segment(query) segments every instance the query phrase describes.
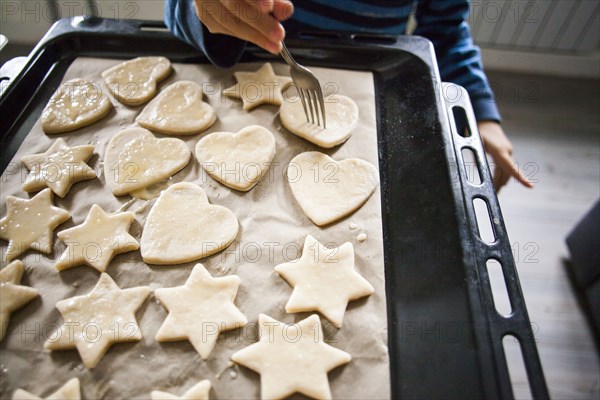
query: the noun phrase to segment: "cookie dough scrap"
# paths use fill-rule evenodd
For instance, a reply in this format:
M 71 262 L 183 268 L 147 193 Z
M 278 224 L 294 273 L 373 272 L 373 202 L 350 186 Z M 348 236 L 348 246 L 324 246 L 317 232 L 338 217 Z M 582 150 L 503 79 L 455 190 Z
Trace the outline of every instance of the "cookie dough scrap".
M 201 86 L 191 81 L 179 81 L 168 86 L 145 107 L 136 120 L 142 127 L 167 135 L 188 135 L 200 133 L 207 129 L 216 121 L 217 117 L 212 107 L 207 103 L 203 101 L 203 92 Z
M 86 368 L 94 368 L 113 343 L 138 341 L 143 337 L 135 317 L 135 313 L 141 306 L 151 292 L 149 287 L 138 287 L 121 290 L 108 274 L 102 273 L 94 289 L 88 294 L 67 299 L 57 302 L 56 307 L 63 317 L 64 322 L 55 333 L 51 335 L 45 343 L 44 348 L 51 351 L 58 350 L 77 349 Z
M 85 163 L 93 156 L 94 149 L 94 145 L 86 145 L 69 147 L 63 138 L 58 138 L 46 152 L 21 157 L 21 161 L 30 171 L 23 185 L 24 192 L 35 192 L 47 187 L 51 189 L 55 194 L 62 198 L 67 194 L 73 184 L 82 181 L 96 178 L 96 172 Z
M 78 378 L 73 378 L 68 381 L 60 388 L 55 392 L 44 399 L 51 400 L 81 400 L 80 382 Z M 13 395 L 13 400 L 41 400 L 41 398 L 26 391 L 22 389 L 17 389 Z
M 371 284 L 356 271 L 354 263 L 354 252 L 353 245 L 348 242 L 339 247 L 327 248 L 310 235 L 306 236 L 301 258 L 290 262 L 277 265 L 274 269 L 295 289 L 286 305 L 286 312 L 290 313 L 310 311 L 318 311 L 340 329 L 349 302 L 373 294 L 374 290 Z
M 205 193 L 198 185 L 186 182 L 181 182 L 171 186 L 162 193 L 151 209 L 145 224 L 141 239 L 141 254 L 144 262 L 151 264 L 168 265 L 183 263 L 203 258 L 216 253 L 228 247 L 236 237 L 239 229 L 239 222 L 235 216 L 229 209 L 222 206 L 210 204 Z
M 251 125 L 236 133 L 222 132 L 211 133 L 200 140 L 196 147 L 196 155 L 201 165 L 211 177 L 231 188 L 242 191 L 247 191 L 253 188 L 267 172 L 276 152 L 276 145 L 274 136 L 268 129 L 257 125 Z
M 240 281 L 239 276 L 212 277 L 202 264 L 197 264 L 185 284 L 179 287 L 156 289 L 154 294 L 162 304 L 169 310 L 169 314 L 161 326 L 156 336 L 158 342 L 170 341 L 189 340 L 202 359 L 207 359 L 217 342 L 220 332 L 240 328 L 247 324 L 247 319 L 234 304 Z
M 261 313 L 259 319 L 259 341 L 233 354 L 231 360 L 261 374 L 261 399 L 282 399 L 297 392 L 316 399 L 332 399 L 327 373 L 331 370 L 351 361 L 350 354 L 326 344 L 323 340 L 321 321 L 317 315 L 312 315 L 294 325 L 287 325 Z
M 29 249 L 36 250 L 49 255 L 52 251 L 52 237 L 54 229 L 72 217 L 69 212 L 52 204 L 53 196 L 51 189 L 45 189 L 30 199 L 24 199 L 11 196 L 6 196 L 7 212 L 5 217 L 0 220 L 0 238 L 9 242 L 6 254 L 7 261 L 11 261 Z
M 287 170 L 287 178 L 294 196 L 301 208 L 314 224 L 321 226 L 328 225 L 352 213 L 361 207 L 370 197 L 377 187 L 379 180 L 378 170 L 375 166 L 363 160 L 354 158 L 337 161 L 320 152 L 307 152 L 297 155 L 290 163 Z
M 223 95 L 235 98 L 241 99 L 243 103 L 243 109 L 249 111 L 258 106 L 264 104 L 271 104 L 279 106 L 283 104 L 283 97 L 282 92 L 286 87 L 292 83 L 292 79 L 289 77 L 275 75 L 272 65 L 270 63 L 266 63 L 254 72 L 247 72 L 239 71 L 234 73 L 237 83 L 233 86 L 224 90 Z
M 155 96 L 157 91 L 157 84 L 169 76 L 172 70 L 170 61 L 164 57 L 139 57 L 134 59 L 123 62 L 103 72 L 102 76 L 110 91 L 118 101 L 127 106 L 136 106 L 141 105 L 147 102 Z
M 331 148 L 345 142 L 356 128 L 359 120 L 359 110 L 355 102 L 350 98 L 346 96 L 336 94 L 326 97 L 325 104 L 326 128 L 309 122 L 303 108 L 300 99 L 296 101 L 286 101 L 281 108 L 279 115 L 283 126 L 291 132 L 323 148 Z
M 188 390 L 180 397 L 174 395 L 166 392 L 158 391 L 151 391 L 151 399 L 154 400 L 209 400 L 209 393 L 211 388 L 211 384 L 209 380 L 202 380 Z
M 30 287 L 19 285 L 25 269 L 23 263 L 19 260 L 15 260 L 0 271 L 0 342 L 2 341 L 7 331 L 10 317 L 13 312 L 21 308 L 39 295 L 38 290 Z
M 114 107 L 99 85 L 95 82 L 82 79 L 75 79 L 63 83 L 60 87 L 54 94 L 45 108 L 42 113 L 42 128 L 45 133 L 49 134 L 53 134 L 73 131 L 92 124 L 108 115 L 112 108 Z
M 59 232 L 57 236 L 68 246 L 55 264 L 55 268 L 60 271 L 84 264 L 94 268 L 100 272 L 105 272 L 112 259 L 119 254 L 139 249 L 139 242 L 127 232 L 136 215 L 131 212 L 106 213 L 99 205 L 93 204 L 84 222 L 77 226 Z
M 149 130 L 142 128 L 128 128 L 115 135 L 109 142 L 105 153 L 104 166 L 104 172 L 107 185 L 115 196 L 122 196 L 142 189 L 165 180 L 182 169 L 190 162 L 191 152 L 185 142 L 176 138 L 169 138 L 157 139 Z

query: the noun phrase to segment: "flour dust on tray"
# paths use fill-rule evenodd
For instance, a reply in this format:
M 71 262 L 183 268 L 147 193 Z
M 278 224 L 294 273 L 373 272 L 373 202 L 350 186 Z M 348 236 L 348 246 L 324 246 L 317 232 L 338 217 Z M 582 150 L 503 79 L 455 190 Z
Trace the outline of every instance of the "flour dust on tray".
M 284 101 L 282 91 L 293 82 L 290 77 L 275 75 L 272 65 L 270 63 L 266 63 L 254 72 L 239 71 L 234 73 L 237 83 L 233 86 L 228 88 L 223 91 L 223 95 L 235 98 L 241 99 L 243 103 L 243 109 L 249 111 L 258 106 L 265 104 L 270 104 L 278 106 L 282 105 Z
M 38 290 L 27 286 L 20 285 L 21 279 L 25 270 L 23 263 L 19 260 L 16 260 L 0 270 L 0 342 L 2 341 L 7 331 L 10 317 L 13 312 L 21 308 L 39 295 Z
M 189 389 L 181 396 L 177 396 L 170 393 L 165 392 L 156 390 L 151 392 L 151 400 L 209 400 L 209 395 L 211 387 L 211 382 L 208 380 L 203 380 L 198 383 Z
M 72 378 L 63 385 L 63 386 L 44 399 L 51 400 L 80 400 L 81 398 L 80 382 L 78 378 Z M 41 398 L 23 389 L 17 389 L 14 393 L 12 399 L 15 400 L 41 400 Z

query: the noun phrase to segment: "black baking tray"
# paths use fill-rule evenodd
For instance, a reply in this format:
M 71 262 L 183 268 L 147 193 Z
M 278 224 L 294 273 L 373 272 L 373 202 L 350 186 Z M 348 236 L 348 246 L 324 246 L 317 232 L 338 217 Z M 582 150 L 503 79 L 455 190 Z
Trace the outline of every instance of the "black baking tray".
M 300 33 L 285 40 L 297 61 L 310 65 L 373 72 L 375 82 L 385 268 L 388 304 L 388 337 L 391 372 L 392 398 L 514 398 L 501 338 L 509 334 L 519 339 L 533 397 L 548 398 L 548 393 L 504 224 L 468 98 L 463 89 L 443 84 L 440 79 L 431 42 L 419 37 L 385 37 L 360 35 Z M 0 169 L 4 171 L 74 59 L 81 56 L 127 58 L 148 55 L 162 55 L 177 63 L 209 63 L 200 52 L 176 39 L 159 22 L 79 17 L 58 21 L 32 52 L 23 70 L 11 82 L 0 99 Z M 513 312 L 508 316 L 499 315 L 495 308 L 486 265 L 488 258 L 501 263 Z M 496 239 L 491 245 L 480 240 L 473 203 L 475 197 L 486 201 Z M 461 154 L 464 147 L 474 152 L 482 182 L 479 186 L 469 183 Z M 275 60 L 274 56 L 249 45 L 241 61 Z M 471 134 L 468 138 L 458 134 L 467 123 Z M 464 110 L 460 122 L 453 117 L 455 109 Z

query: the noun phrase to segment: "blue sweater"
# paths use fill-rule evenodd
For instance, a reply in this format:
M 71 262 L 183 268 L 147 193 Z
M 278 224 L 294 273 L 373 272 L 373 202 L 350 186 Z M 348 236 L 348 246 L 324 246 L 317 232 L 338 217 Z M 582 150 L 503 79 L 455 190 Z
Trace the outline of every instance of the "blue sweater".
M 295 12 L 291 19 L 282 23 L 288 32 L 307 30 L 329 30 L 400 35 L 405 32 L 408 19 L 415 4 L 418 27 L 414 34 L 428 38 L 433 43 L 438 61 L 442 80 L 458 84 L 466 88 L 470 95 L 477 120 L 500 120 L 500 116 L 494 100 L 494 96 L 483 70 L 479 48 L 473 43 L 469 27 L 466 21 L 469 11 L 469 0 L 293 0 Z M 238 61 L 246 45 L 244 41 L 226 35 L 212 34 L 201 23 L 196 13 L 192 0 L 167 0 L 165 4 L 165 23 L 175 35 L 204 52 L 212 63 L 221 67 L 231 67 Z

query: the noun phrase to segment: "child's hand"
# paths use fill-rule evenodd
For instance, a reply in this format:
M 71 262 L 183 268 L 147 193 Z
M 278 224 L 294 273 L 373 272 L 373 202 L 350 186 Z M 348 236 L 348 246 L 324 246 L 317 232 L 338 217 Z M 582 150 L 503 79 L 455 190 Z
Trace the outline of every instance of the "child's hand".
M 195 0 L 196 11 L 199 18 L 211 33 L 225 34 L 249 41 L 274 54 L 280 53 L 281 43 L 286 33 L 280 22 L 289 18 L 293 13 L 293 4 L 288 0 Z

